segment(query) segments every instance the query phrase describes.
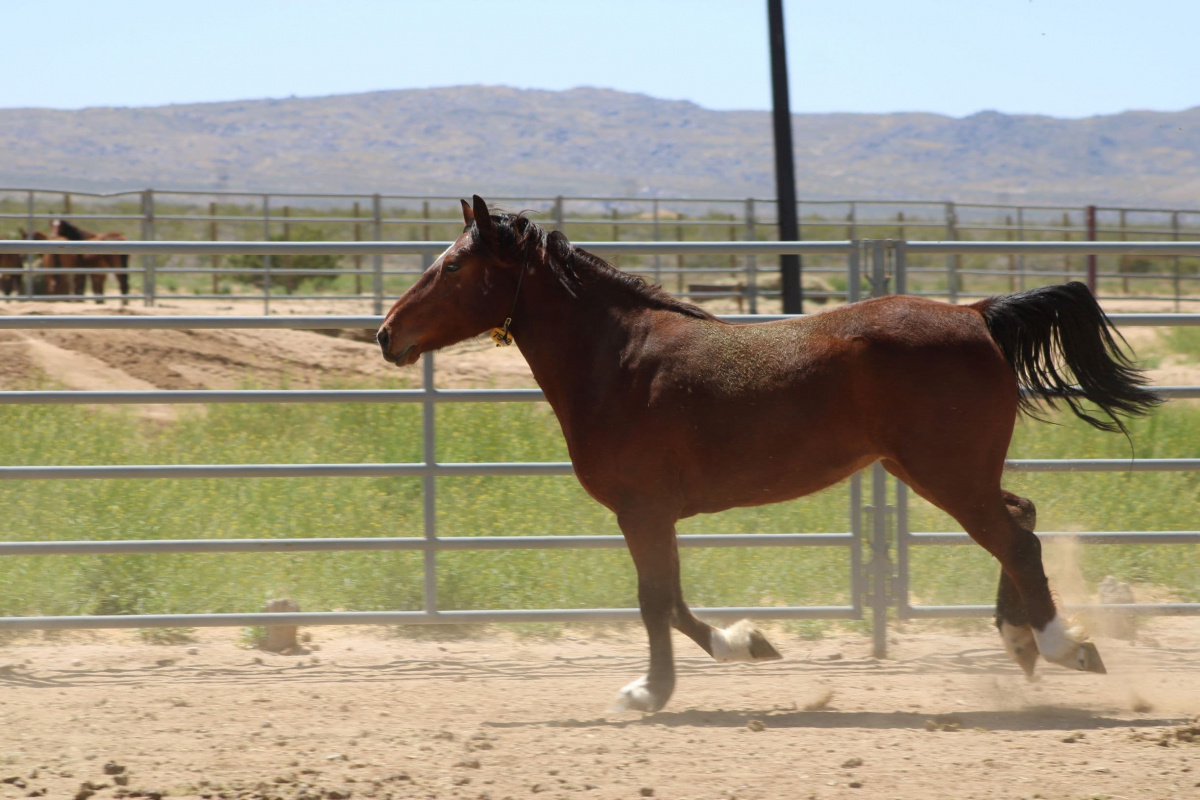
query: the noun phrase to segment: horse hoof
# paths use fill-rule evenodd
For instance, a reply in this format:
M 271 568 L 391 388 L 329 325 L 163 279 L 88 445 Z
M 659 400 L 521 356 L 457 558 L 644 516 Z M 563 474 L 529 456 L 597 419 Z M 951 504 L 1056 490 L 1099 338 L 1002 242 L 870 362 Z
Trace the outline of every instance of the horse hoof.
M 1017 626 L 1007 622 L 1002 622 L 1000 626 L 1000 634 L 1006 651 L 1012 660 L 1019 665 L 1025 674 L 1027 679 L 1031 681 L 1035 679 L 1034 673 L 1039 653 L 1032 629 L 1029 625 Z
M 1091 641 L 1080 643 L 1076 654 L 1075 655 L 1078 665 L 1077 669 L 1082 671 L 1103 674 L 1108 674 L 1095 645 Z
M 637 711 L 649 713 L 661 710 L 669 696 L 660 696 L 651 689 L 647 676 L 632 682 L 621 689 L 609 710 L 609 713 L 618 713 L 628 711 Z
M 713 658 L 720 663 L 735 662 L 753 662 L 778 660 L 783 657 L 759 629 L 748 620 L 742 620 L 724 629 L 714 629 L 711 641 Z
M 1095 644 L 1084 639 L 1084 631 L 1080 628 L 1065 629 L 1060 619 L 1056 618 L 1048 623 L 1042 631 L 1034 631 L 1034 636 L 1042 656 L 1050 661 L 1075 670 L 1103 674 L 1107 674 Z

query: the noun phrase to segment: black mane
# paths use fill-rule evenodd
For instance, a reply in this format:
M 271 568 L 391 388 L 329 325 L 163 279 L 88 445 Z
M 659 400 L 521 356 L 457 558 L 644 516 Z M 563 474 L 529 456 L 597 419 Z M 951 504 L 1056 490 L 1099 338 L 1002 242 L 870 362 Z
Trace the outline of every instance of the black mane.
M 91 238 L 92 234 L 81 229 L 67 220 L 63 219 L 59 219 L 54 221 L 54 228 L 58 235 L 66 239 L 79 241 Z
M 561 283 L 573 297 L 579 297 L 579 291 L 586 288 L 614 290 L 640 306 L 672 311 L 698 319 L 714 319 L 713 315 L 698 306 L 676 298 L 658 286 L 649 284 L 640 277 L 620 270 L 594 254 L 573 245 L 562 232 L 547 230 L 526 217 L 523 212 L 516 214 L 501 213 L 491 215 L 503 246 L 513 249 L 526 264 L 542 255 L 543 262 L 553 269 Z M 472 225 L 472 236 L 478 240 L 478 228 Z

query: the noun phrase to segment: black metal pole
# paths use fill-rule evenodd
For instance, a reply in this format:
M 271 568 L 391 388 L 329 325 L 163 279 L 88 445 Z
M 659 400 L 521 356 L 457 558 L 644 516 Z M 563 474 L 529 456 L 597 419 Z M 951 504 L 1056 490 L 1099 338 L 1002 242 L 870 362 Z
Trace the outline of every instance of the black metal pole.
M 773 101 L 773 115 L 777 210 L 780 241 L 799 241 L 793 150 L 782 0 L 768 0 L 768 14 Z M 802 313 L 801 259 L 799 255 L 782 255 L 780 259 L 781 282 L 784 313 Z

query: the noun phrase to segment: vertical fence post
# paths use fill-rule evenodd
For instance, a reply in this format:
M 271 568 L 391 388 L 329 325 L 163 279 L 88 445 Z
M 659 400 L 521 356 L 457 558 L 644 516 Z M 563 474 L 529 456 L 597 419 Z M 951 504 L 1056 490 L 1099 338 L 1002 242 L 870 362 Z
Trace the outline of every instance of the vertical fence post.
M 354 272 L 355 296 L 362 296 L 362 256 L 356 253 L 353 257 Z M 362 238 L 361 224 L 356 221 L 353 225 L 353 237 L 355 242 L 360 242 Z M 353 204 L 353 217 L 357 220 L 361 214 L 360 202 L 356 200 Z
M 1173 260 L 1173 277 L 1174 305 L 1176 313 L 1181 310 L 1181 262 L 1180 258 L 1177 254 Z M 1180 224 L 1178 211 L 1172 211 L 1171 218 L 1172 236 L 1174 241 L 1180 241 Z
M 72 215 L 72 198 L 70 192 L 65 192 L 63 195 L 63 213 L 64 217 L 68 217 Z
M 856 209 L 856 204 L 851 202 L 849 206 L 849 211 L 847 217 L 847 233 L 846 235 L 847 239 L 853 240 L 857 238 Z
M 872 641 L 874 658 L 885 658 L 887 654 L 887 618 L 889 603 L 888 591 L 891 568 L 888 538 L 888 513 L 890 509 L 887 502 L 888 475 L 881 463 L 877 462 L 872 466 L 872 525 L 870 543 L 871 556 L 869 567 L 871 579 Z
M 1017 259 L 1018 281 L 1018 288 L 1023 291 L 1025 288 L 1025 263 L 1023 254 L 1018 254 Z M 1018 239 L 1023 241 L 1025 238 L 1024 225 L 1023 208 L 1018 206 L 1016 210 L 1017 218 L 1017 229 Z
M 431 227 L 428 221 L 431 217 L 430 202 L 427 200 L 422 203 L 422 215 L 425 222 L 422 227 L 422 241 L 426 242 L 431 241 Z M 432 264 L 434 260 L 432 252 L 424 252 L 421 257 L 422 271 L 427 270 Z
M 620 237 L 619 224 L 619 213 L 617 208 L 613 207 L 610 214 L 612 221 L 612 241 L 619 241 Z M 615 254 L 612 259 L 612 265 L 620 269 L 620 258 L 619 254 Z
M 860 470 L 851 476 L 849 488 L 849 509 L 851 541 L 850 546 L 850 567 L 851 603 L 856 619 L 861 619 L 866 591 L 864 586 L 865 572 L 862 559 L 863 521 L 862 487 L 864 471 Z
M 1122 283 L 1122 293 L 1128 296 L 1130 284 L 1127 272 L 1129 267 L 1129 260 L 1127 256 L 1121 255 L 1118 261 L 1118 271 L 1121 275 Z M 1128 241 L 1127 226 L 1127 209 L 1120 209 L 1119 214 L 1120 239 L 1122 242 Z
M 211 219 L 209 223 L 209 239 L 214 242 L 218 241 L 218 223 L 215 218 L 217 215 L 217 203 L 214 201 L 209 203 L 209 212 Z M 210 266 L 212 270 L 212 293 L 215 295 L 219 294 L 219 256 L 213 255 L 210 259 Z
M 290 206 L 286 205 L 282 209 L 284 221 L 282 237 L 284 242 L 291 242 Z M 284 266 L 284 270 L 291 271 L 293 268 L 294 261 L 291 255 L 283 256 Z M 286 276 L 283 282 L 285 286 L 298 284 L 297 276 Z
M 144 302 L 146 306 L 154 306 L 156 294 L 156 256 L 147 253 L 141 257 L 143 276 L 143 288 Z M 155 211 L 154 190 L 148 189 L 142 192 L 142 240 L 147 241 L 154 241 L 156 237 L 155 230 Z
M 658 198 L 654 198 L 652 202 L 652 221 L 653 238 L 656 243 L 661 240 L 660 221 L 660 206 Z M 653 258 L 654 284 L 661 286 L 662 282 L 661 269 L 661 255 L 656 253 Z
M 33 299 L 35 292 L 35 281 L 34 265 L 36 256 L 32 254 L 25 254 L 24 259 L 25 277 L 25 293 L 28 299 Z M 27 221 L 26 240 L 32 240 L 35 229 L 35 195 L 32 190 L 27 193 Z
M 264 253 L 262 264 L 264 315 L 269 315 L 270 310 L 271 271 L 272 259 L 270 254 Z M 270 242 L 270 195 L 264 194 L 262 198 L 263 242 Z
M 424 398 L 423 403 L 423 458 L 425 470 L 423 477 L 423 514 L 425 546 L 424 551 L 424 609 L 427 615 L 437 615 L 436 540 L 437 536 L 436 478 L 432 472 L 436 462 L 436 442 L 435 427 L 436 411 L 434 353 L 428 352 L 422 356 Z
M 746 285 L 750 314 L 758 314 L 757 266 L 755 254 L 745 255 Z M 755 203 L 753 198 L 747 198 L 745 202 L 745 216 L 744 239 L 750 242 L 756 241 Z
M 564 199 L 563 195 L 558 195 L 555 200 L 554 205 L 554 216 L 555 222 L 554 229 L 560 232 L 565 232 L 565 222 Z
M 949 302 L 957 304 L 959 285 L 959 270 L 961 263 L 961 258 L 959 254 L 948 254 L 946 258 L 947 278 L 947 293 Z M 956 241 L 959 239 L 955 204 L 947 201 L 944 205 L 946 235 L 947 241 Z
M 676 258 L 676 289 L 677 293 L 682 294 L 684 290 L 685 279 L 684 274 L 684 257 L 681 252 Z M 677 241 L 684 242 L 684 229 L 682 224 L 676 224 Z M 684 215 L 680 214 L 678 219 L 682 220 Z
M 863 244 L 858 240 L 853 240 L 850 252 L 848 257 L 846 294 L 848 303 L 858 302 L 861 295 L 860 252 Z
M 868 571 L 871 580 L 870 591 L 871 596 L 873 657 L 885 658 L 887 654 L 887 617 L 890 604 L 890 585 L 892 570 L 889 549 L 889 514 L 895 509 L 888 504 L 888 474 L 879 461 L 871 467 L 872 486 L 870 547 L 871 555 Z M 865 242 L 870 251 L 871 265 L 871 296 L 876 297 L 888 294 L 887 267 L 888 243 L 881 240 Z
M 892 243 L 893 249 L 893 260 L 894 292 L 897 294 L 907 294 L 907 266 L 906 241 L 902 239 Z
M 1087 284 L 1093 295 L 1097 294 L 1097 257 L 1095 253 L 1089 253 L 1086 258 Z M 1097 241 L 1096 205 L 1087 205 L 1086 210 L 1086 231 L 1087 241 L 1092 242 Z
M 1063 212 L 1061 225 L 1063 233 L 1063 240 L 1068 242 L 1072 241 L 1071 236 L 1071 224 L 1069 212 Z M 1067 253 L 1063 253 L 1063 270 L 1062 279 L 1069 279 L 1071 272 L 1071 256 Z M 1092 289 L 1094 295 L 1094 290 L 1089 282 L 1089 289 Z
M 909 564 L 908 487 L 900 480 L 896 478 L 895 521 L 896 563 L 895 575 L 892 587 L 893 600 L 896 606 L 898 619 L 907 619 L 909 615 L 909 590 L 908 586 Z
M 376 253 L 372 258 L 373 282 L 373 313 L 377 315 L 382 314 L 383 292 L 382 256 Z M 372 239 L 377 242 L 382 240 L 382 208 L 381 195 L 375 193 L 372 197 L 372 212 L 373 216 L 372 229 Z
M 1007 256 L 1009 275 L 1009 292 L 1016 291 L 1016 256 L 1011 253 Z M 1009 242 L 1014 240 L 1015 234 L 1013 227 L 1012 215 L 1006 215 L 1005 219 L 1006 237 Z

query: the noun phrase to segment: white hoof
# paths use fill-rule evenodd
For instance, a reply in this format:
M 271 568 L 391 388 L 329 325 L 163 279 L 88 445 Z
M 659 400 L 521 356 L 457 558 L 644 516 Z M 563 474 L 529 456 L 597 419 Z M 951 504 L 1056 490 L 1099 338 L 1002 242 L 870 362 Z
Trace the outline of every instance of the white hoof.
M 666 701 L 656 696 L 649 688 L 647 676 L 632 682 L 621 689 L 609 710 L 610 714 L 628 711 L 654 712 L 660 710 Z
M 710 641 L 713 659 L 720 663 L 737 662 L 753 662 L 782 659 L 781 655 L 759 630 L 748 620 L 742 620 L 724 629 L 713 629 Z
M 1018 626 L 1003 621 L 1000 626 L 1000 633 L 1006 651 L 1012 660 L 1020 666 L 1028 679 L 1034 680 L 1034 671 L 1039 654 L 1038 646 L 1032 629 L 1030 625 Z
M 1105 674 L 1106 670 L 1094 644 L 1085 640 L 1087 636 L 1081 627 L 1066 628 L 1057 616 L 1040 631 L 1034 629 L 1033 634 L 1040 652 L 1047 660 L 1072 669 Z

